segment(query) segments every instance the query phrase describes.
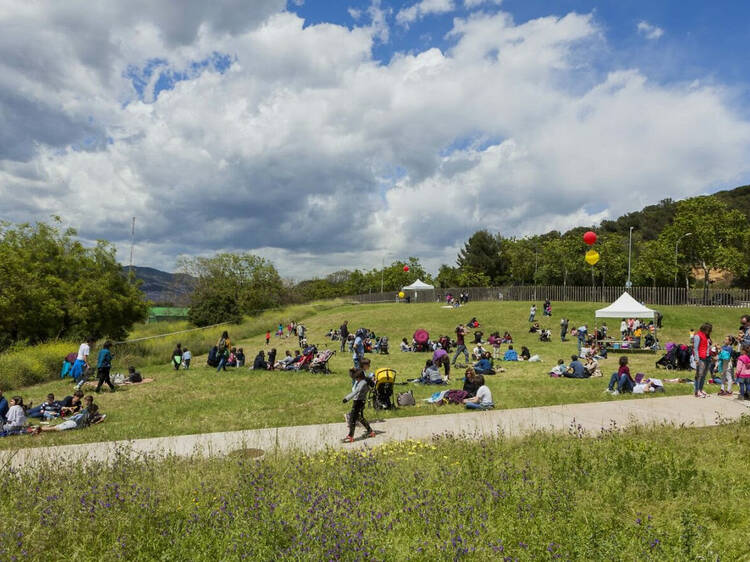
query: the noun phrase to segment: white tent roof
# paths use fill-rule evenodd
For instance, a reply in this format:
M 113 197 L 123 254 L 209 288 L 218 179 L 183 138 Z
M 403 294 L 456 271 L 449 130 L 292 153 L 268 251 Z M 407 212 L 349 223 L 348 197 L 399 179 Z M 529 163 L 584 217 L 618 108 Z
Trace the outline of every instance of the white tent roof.
M 597 310 L 595 314 L 595 318 L 654 318 L 654 310 L 648 308 L 638 302 L 629 293 L 625 292 L 613 303 L 605 308 Z
M 410 285 L 403 287 L 403 290 L 412 290 L 416 291 L 425 290 L 433 290 L 434 286 L 425 283 L 418 279 Z

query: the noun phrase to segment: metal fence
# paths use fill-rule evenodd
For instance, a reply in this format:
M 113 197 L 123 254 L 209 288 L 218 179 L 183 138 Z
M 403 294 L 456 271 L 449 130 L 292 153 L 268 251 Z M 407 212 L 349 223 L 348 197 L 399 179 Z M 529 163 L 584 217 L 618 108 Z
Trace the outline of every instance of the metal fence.
M 453 288 L 437 288 L 433 290 L 416 292 L 408 291 L 407 295 L 412 302 L 444 302 L 448 294 L 458 297 L 462 293 L 467 294 L 470 301 L 542 301 L 547 299 L 551 301 L 590 302 L 613 302 L 625 291 L 625 287 L 557 286 L 517 286 Z M 750 307 L 750 289 L 710 289 L 706 291 L 702 288 L 693 289 L 666 287 L 633 287 L 627 291 L 637 300 L 651 305 L 682 305 L 736 307 Z M 352 301 L 360 303 L 395 302 L 399 301 L 397 290 L 389 292 L 361 294 L 350 297 Z

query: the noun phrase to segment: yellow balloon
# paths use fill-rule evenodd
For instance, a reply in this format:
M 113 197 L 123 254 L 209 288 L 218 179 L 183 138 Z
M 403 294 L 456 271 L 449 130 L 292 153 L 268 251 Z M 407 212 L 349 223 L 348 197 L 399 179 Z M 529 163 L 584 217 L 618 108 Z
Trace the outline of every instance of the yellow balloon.
M 592 266 L 596 264 L 599 260 L 600 256 L 598 252 L 594 250 L 590 250 L 586 252 L 585 256 L 585 260 L 588 264 Z
M 401 290 L 398 294 L 398 297 L 402 299 L 405 297 L 405 293 L 402 291 Z

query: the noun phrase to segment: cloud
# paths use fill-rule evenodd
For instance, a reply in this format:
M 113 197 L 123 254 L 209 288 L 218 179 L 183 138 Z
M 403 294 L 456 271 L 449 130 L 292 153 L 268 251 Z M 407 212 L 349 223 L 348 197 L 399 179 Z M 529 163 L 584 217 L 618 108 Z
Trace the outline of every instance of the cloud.
M 395 17 L 398 24 L 407 27 L 412 23 L 421 19 L 429 15 L 449 13 L 455 10 L 455 5 L 453 0 L 422 0 L 422 1 L 400 10 Z
M 647 39 L 652 40 L 659 39 L 663 35 L 664 31 L 663 29 L 657 26 L 653 25 L 646 21 L 642 19 L 637 25 L 637 30 L 639 34 L 644 35 Z
M 0 190 L 4 220 L 39 220 L 58 213 L 87 240 L 106 238 L 115 241 L 126 260 L 131 216 L 137 216 L 135 263 L 173 270 L 178 255 L 210 255 L 217 251 L 253 251 L 272 259 L 284 275 L 304 278 L 338 269 L 379 266 L 383 257 L 419 256 L 430 267 L 454 262 L 456 249 L 480 227 L 514 236 L 565 228 L 616 216 L 666 197 L 678 198 L 741 182 L 749 174 L 750 126 L 720 84 L 700 80 L 693 84 L 654 82 L 636 68 L 600 73 L 594 66 L 606 38 L 592 15 L 578 14 L 541 18 L 518 24 L 506 13 L 477 14 L 454 20 L 449 48 L 396 53 L 386 64 L 375 60 L 371 51 L 383 34 L 370 17 L 350 28 L 326 23 L 311 25 L 277 5 L 270 13 L 258 12 L 243 23 L 224 23 L 220 13 L 204 12 L 195 31 L 165 32 L 157 15 L 121 23 L 119 13 L 109 14 L 98 54 L 82 48 L 97 37 L 70 36 L 68 24 L 19 2 L 14 21 L 25 21 L 34 41 L 28 45 L 0 37 L 0 117 L 9 128 L 0 127 Z M 79 7 L 85 30 L 86 10 Z
M 464 6 L 468 9 L 473 9 L 485 4 L 490 4 L 498 6 L 502 4 L 502 0 L 464 0 Z

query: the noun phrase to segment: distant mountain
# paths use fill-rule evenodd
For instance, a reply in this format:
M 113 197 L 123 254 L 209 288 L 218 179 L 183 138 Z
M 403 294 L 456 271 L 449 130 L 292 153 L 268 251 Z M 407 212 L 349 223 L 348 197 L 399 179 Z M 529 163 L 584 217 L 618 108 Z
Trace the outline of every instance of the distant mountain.
M 171 273 L 148 267 L 133 266 L 135 277 L 142 281 L 140 288 L 147 298 L 154 303 L 182 306 L 187 305 L 195 286 L 196 281 L 194 277 L 181 273 Z M 124 265 L 126 275 L 129 271 L 129 267 Z

